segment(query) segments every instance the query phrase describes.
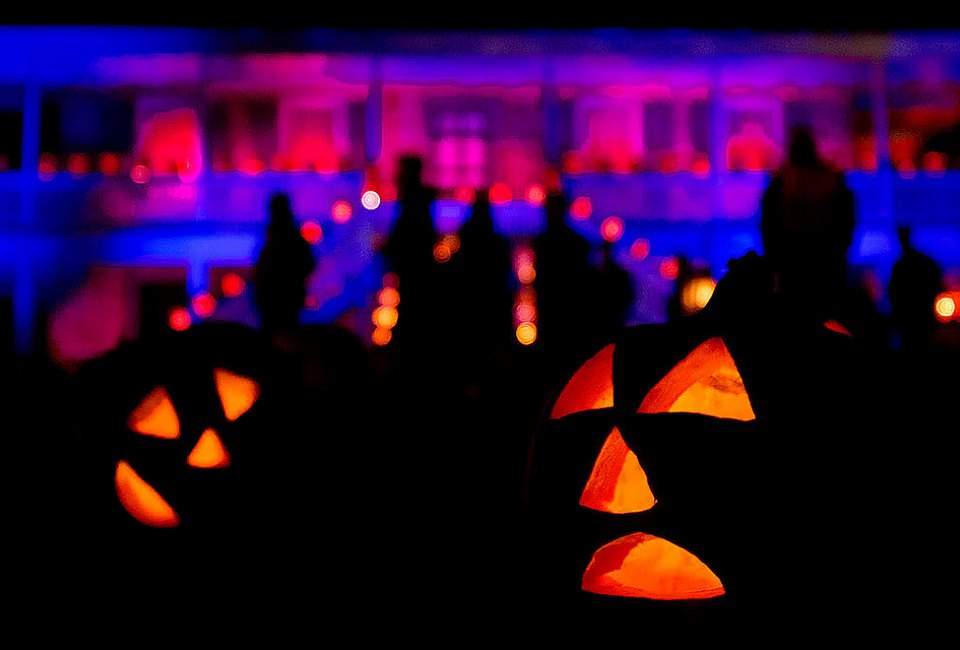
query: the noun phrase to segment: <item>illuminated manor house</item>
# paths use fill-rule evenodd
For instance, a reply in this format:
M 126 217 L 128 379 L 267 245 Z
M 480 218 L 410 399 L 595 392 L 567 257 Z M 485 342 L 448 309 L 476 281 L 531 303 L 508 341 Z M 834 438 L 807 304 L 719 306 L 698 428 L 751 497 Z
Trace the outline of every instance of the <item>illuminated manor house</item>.
M 255 322 L 245 297 L 265 227 L 269 193 L 285 190 L 321 264 L 311 280 L 302 320 L 345 323 L 369 340 L 384 272 L 377 252 L 394 218 L 396 161 L 410 152 L 423 158 L 425 180 L 442 191 L 433 211 L 440 236 L 451 234 L 465 217 L 476 189 L 489 187 L 495 223 L 519 248 L 544 225 L 544 193 L 561 186 L 571 201 L 570 223 L 598 245 L 605 237 L 643 289 L 632 322 L 662 321 L 678 255 L 694 261 L 718 278 L 730 258 L 759 247 L 758 205 L 770 173 L 782 160 L 790 126 L 811 125 L 824 158 L 844 170 L 857 198 L 857 231 L 849 259 L 884 303 L 883 289 L 899 250 L 895 227 L 909 223 L 916 246 L 935 257 L 954 279 L 960 263 L 960 175 L 956 141 L 960 114 L 960 35 L 934 32 L 831 36 L 732 32 L 596 30 L 468 33 L 302 30 L 282 45 L 259 34 L 195 28 L 0 27 L 0 327 L 6 348 L 22 353 L 44 346 L 61 362 L 81 361 L 153 328 L 184 327 L 209 317 Z

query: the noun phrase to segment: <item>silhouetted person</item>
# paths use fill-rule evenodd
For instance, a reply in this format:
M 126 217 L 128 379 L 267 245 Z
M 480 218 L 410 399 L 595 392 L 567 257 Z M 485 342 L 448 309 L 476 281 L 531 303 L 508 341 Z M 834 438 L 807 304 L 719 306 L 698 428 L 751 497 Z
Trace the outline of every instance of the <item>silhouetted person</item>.
M 453 307 L 452 322 L 456 322 L 454 343 L 460 352 L 461 378 L 468 390 L 476 390 L 486 385 L 497 371 L 503 369 L 513 336 L 512 252 L 510 241 L 496 232 L 487 190 L 478 191 L 469 216 L 459 230 L 459 250 L 449 263 L 450 279 L 450 303 Z
M 897 231 L 902 253 L 892 268 L 888 289 L 891 306 L 892 327 L 900 339 L 900 350 L 910 353 L 928 350 L 938 323 L 934 311 L 935 297 L 944 290 L 943 272 L 939 264 L 930 256 L 915 248 L 911 240 L 909 226 L 901 225 Z
M 778 293 L 794 308 L 798 317 L 822 322 L 832 317 L 843 299 L 847 278 L 847 254 L 852 241 L 855 218 L 854 196 L 840 171 L 831 168 L 820 158 L 813 135 L 806 127 L 796 127 L 791 134 L 787 160 L 773 176 L 762 197 L 760 230 L 765 254 L 776 274 Z
M 533 284 L 536 294 L 538 317 L 538 345 L 550 366 L 562 370 L 571 363 L 575 363 L 591 352 L 592 337 L 585 334 L 593 327 L 589 292 L 593 269 L 590 260 L 591 247 L 589 241 L 567 223 L 568 199 L 562 192 L 548 194 L 546 201 L 546 224 L 544 230 L 533 240 L 536 274 Z
M 601 246 L 602 256 L 601 262 L 595 273 L 596 325 L 598 343 L 608 342 L 617 336 L 622 328 L 627 325 L 632 315 L 636 297 L 636 284 L 633 275 L 625 268 L 618 263 L 615 257 L 613 243 L 605 240 Z
M 433 251 L 437 236 L 431 210 L 437 191 L 423 182 L 422 173 L 423 169 L 422 160 L 414 154 L 400 157 L 397 178 L 397 215 L 381 252 L 387 269 L 398 276 L 400 299 L 397 324 L 393 329 L 393 346 L 399 351 L 401 364 L 406 365 L 429 346 L 436 307 L 437 271 Z
M 316 262 L 309 244 L 300 233 L 291 208 L 289 196 L 279 192 L 271 196 L 269 202 L 269 217 L 265 242 L 256 261 L 254 286 L 256 306 L 260 317 L 261 329 L 270 336 L 289 336 L 297 329 L 307 290 L 307 280 L 316 267 Z

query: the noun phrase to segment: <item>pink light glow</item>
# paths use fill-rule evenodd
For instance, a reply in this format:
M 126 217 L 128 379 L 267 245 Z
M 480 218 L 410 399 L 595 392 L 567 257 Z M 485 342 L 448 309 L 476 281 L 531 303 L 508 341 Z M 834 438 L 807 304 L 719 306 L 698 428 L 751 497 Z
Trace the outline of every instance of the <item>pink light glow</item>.
M 577 220 L 584 220 L 589 219 L 592 214 L 592 203 L 589 197 L 581 196 L 574 199 L 570 207 L 570 213 L 573 218 Z
M 641 261 L 649 255 L 650 251 L 650 242 L 643 238 L 638 238 L 632 243 L 630 250 L 630 256 L 637 260 Z
M 148 182 L 151 176 L 150 171 L 146 165 L 140 164 L 132 166 L 130 173 L 130 177 L 133 182 L 139 184 L 144 184 Z
M 612 216 L 605 219 L 601 224 L 600 230 L 601 234 L 605 241 L 613 243 L 619 240 L 624 235 L 624 222 L 620 217 Z
M 176 307 L 171 309 L 168 315 L 168 321 L 169 327 L 175 331 L 184 331 L 190 327 L 192 319 L 187 309 L 183 307 Z
M 301 225 L 300 232 L 304 239 L 308 241 L 311 245 L 315 245 L 322 241 L 323 235 L 321 226 L 316 221 L 306 221 Z
M 659 272 L 662 278 L 669 280 L 676 280 L 679 274 L 679 265 L 678 260 L 674 257 L 669 257 L 660 262 L 659 268 Z
M 331 216 L 334 221 L 341 224 L 348 222 L 352 217 L 352 207 L 348 201 L 340 200 L 334 203 L 331 208 Z
M 542 185 L 534 184 L 527 188 L 526 193 L 526 199 L 529 204 L 538 206 L 544 204 L 546 199 L 546 193 Z

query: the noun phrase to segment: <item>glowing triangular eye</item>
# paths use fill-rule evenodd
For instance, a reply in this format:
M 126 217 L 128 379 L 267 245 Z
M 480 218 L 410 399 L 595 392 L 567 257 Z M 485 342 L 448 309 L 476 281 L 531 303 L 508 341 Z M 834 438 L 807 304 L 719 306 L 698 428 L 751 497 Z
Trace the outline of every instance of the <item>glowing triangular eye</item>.
M 608 437 L 600 451 L 580 500 L 580 505 L 600 511 L 619 514 L 646 511 L 655 504 L 655 499 L 649 487 L 647 477 L 639 462 L 637 457 L 624 441 L 619 430 L 615 427 Z
M 635 533 L 606 544 L 595 552 L 582 578 L 582 589 L 592 593 L 663 600 L 679 600 L 712 598 L 724 594 L 725 590 L 719 578 L 698 558 L 684 549 L 666 540 L 644 533 Z
M 217 390 L 226 418 L 230 421 L 234 421 L 249 409 L 258 398 L 260 393 L 260 386 L 253 380 L 223 369 L 214 369 L 214 376 Z
M 678 363 L 648 392 L 638 409 L 639 413 L 685 412 L 746 421 L 754 420 L 755 416 L 741 376 L 732 357 L 722 339 L 716 336 L 704 342 Z
M 131 430 L 143 434 L 168 439 L 177 439 L 180 434 L 180 428 L 178 416 L 169 395 L 164 387 L 158 385 L 148 394 L 134 410 L 128 419 L 128 426 Z
M 230 456 L 217 433 L 211 428 L 207 428 L 201 435 L 187 459 L 187 465 L 198 468 L 222 468 L 230 465 Z
M 613 385 L 612 370 L 615 345 L 611 343 L 598 352 L 580 367 L 561 392 L 552 409 L 550 417 L 556 419 L 576 412 L 613 407 Z
M 138 475 L 126 461 L 120 461 L 117 466 L 115 474 L 115 488 L 122 506 L 137 520 L 148 526 L 165 528 L 179 526 L 179 518 L 177 514 L 158 492 Z

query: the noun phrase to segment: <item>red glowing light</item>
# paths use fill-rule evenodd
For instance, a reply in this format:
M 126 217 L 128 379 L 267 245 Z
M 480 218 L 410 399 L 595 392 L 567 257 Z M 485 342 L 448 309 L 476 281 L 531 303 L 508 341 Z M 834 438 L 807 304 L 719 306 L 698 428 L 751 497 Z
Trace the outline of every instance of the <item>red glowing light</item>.
M 368 210 L 374 210 L 379 207 L 381 200 L 380 196 L 375 190 L 368 190 L 361 195 L 361 205 Z
M 202 318 L 206 318 L 213 314 L 216 307 L 216 300 L 208 291 L 195 295 L 191 302 L 194 313 L 195 313 Z
M 592 214 L 592 203 L 590 198 L 585 196 L 580 196 L 573 200 L 570 207 L 570 213 L 573 218 L 577 220 L 584 220 L 589 219 Z
M 924 154 L 922 160 L 922 166 L 925 171 L 932 172 L 944 172 L 947 167 L 947 157 L 945 153 L 934 151 L 929 151 Z
M 511 189 L 506 183 L 500 182 L 496 182 L 490 186 L 488 194 L 490 203 L 494 205 L 504 204 L 510 202 L 513 198 Z
M 169 327 L 175 331 L 183 331 L 189 328 L 191 324 L 191 317 L 188 311 L 185 307 L 176 307 L 171 309 L 168 315 L 168 321 Z
M 57 172 L 57 159 L 53 154 L 47 153 L 42 153 L 39 158 L 38 171 L 41 176 L 51 176 Z
M 643 238 L 638 238 L 632 243 L 630 250 L 630 256 L 637 260 L 643 260 L 650 254 L 650 242 Z
M 679 274 L 679 261 L 674 257 L 669 257 L 660 262 L 659 268 L 659 272 L 662 278 L 669 280 L 676 280 Z
M 352 217 L 352 207 L 349 202 L 342 200 L 338 200 L 331 206 L 331 216 L 334 221 L 341 224 L 348 222 Z
M 133 182 L 139 184 L 144 184 L 148 182 L 151 174 L 149 169 L 146 165 L 140 164 L 132 166 L 130 173 L 130 177 Z
M 544 204 L 546 199 L 546 192 L 541 184 L 533 184 L 526 189 L 526 199 L 529 204 L 538 206 Z
M 239 166 L 239 172 L 250 175 L 256 175 L 261 173 L 266 170 L 266 164 L 260 159 L 253 157 L 249 157 L 244 159 Z
M 454 198 L 458 201 L 469 204 L 475 202 L 476 192 L 472 187 L 466 186 L 459 186 L 454 191 Z
M 393 272 L 387 272 L 383 277 L 382 283 L 384 287 L 398 288 L 400 280 L 398 275 Z
M 312 245 L 314 245 L 322 241 L 323 235 L 321 226 L 316 221 L 306 221 L 301 225 L 300 232 L 304 239 Z
M 243 278 L 235 273 L 231 272 L 224 275 L 221 279 L 221 289 L 224 296 L 230 298 L 239 296 L 245 289 L 245 282 Z
M 705 176 L 710 173 L 711 167 L 709 157 L 703 154 L 698 154 L 694 159 L 691 165 L 691 171 L 698 176 Z
M 100 172 L 106 175 L 115 175 L 119 173 L 121 168 L 121 163 L 120 156 L 114 153 L 105 152 L 100 154 L 98 158 L 98 165 Z
M 84 174 L 90 172 L 91 166 L 89 158 L 86 154 L 80 153 L 73 153 L 68 156 L 67 161 L 67 168 L 70 173 L 75 174 Z
M 617 241 L 624 235 L 624 222 L 620 217 L 612 216 L 605 219 L 601 224 L 600 230 L 601 234 L 605 241 L 613 243 Z

